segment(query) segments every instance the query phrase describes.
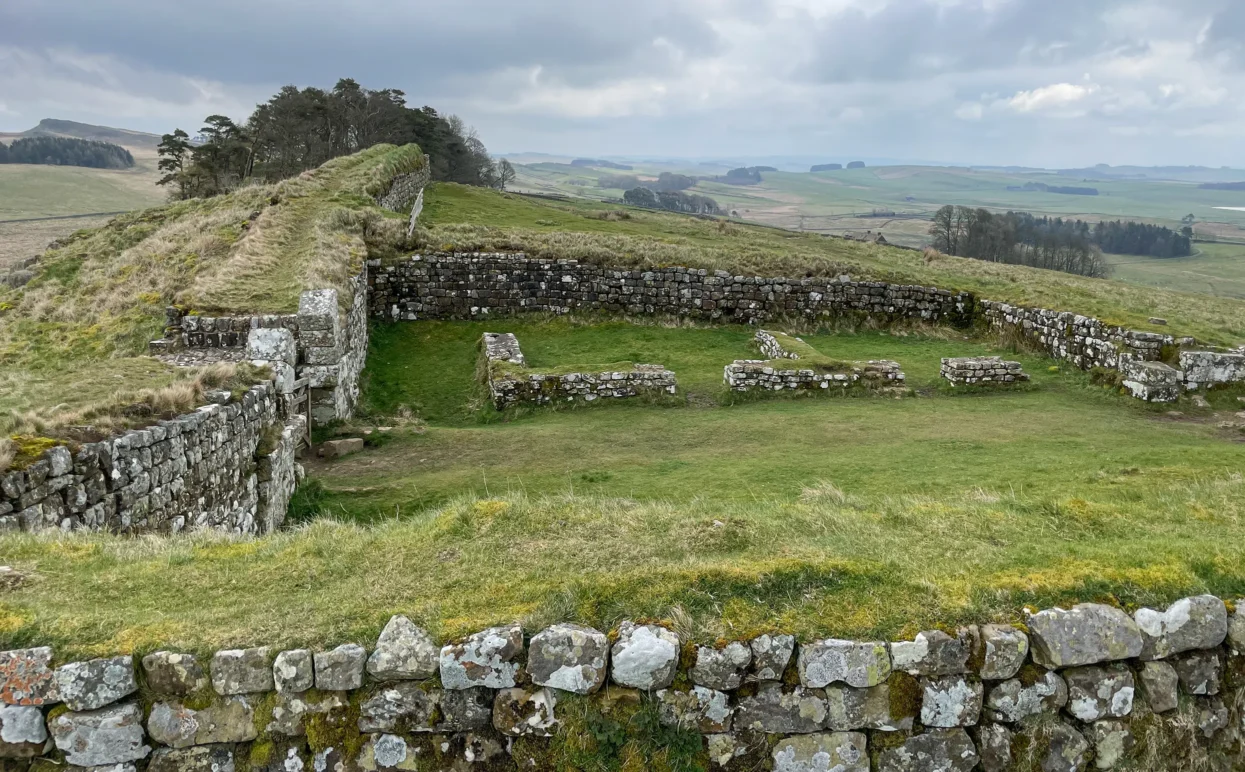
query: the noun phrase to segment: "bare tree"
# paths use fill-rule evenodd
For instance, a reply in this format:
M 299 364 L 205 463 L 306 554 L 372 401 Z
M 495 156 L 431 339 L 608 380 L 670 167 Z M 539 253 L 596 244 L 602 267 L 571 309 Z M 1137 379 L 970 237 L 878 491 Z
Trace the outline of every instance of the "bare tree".
M 508 160 L 503 158 L 497 164 L 496 174 L 498 185 L 501 190 L 505 190 L 507 185 L 516 179 L 517 173 L 513 166 Z

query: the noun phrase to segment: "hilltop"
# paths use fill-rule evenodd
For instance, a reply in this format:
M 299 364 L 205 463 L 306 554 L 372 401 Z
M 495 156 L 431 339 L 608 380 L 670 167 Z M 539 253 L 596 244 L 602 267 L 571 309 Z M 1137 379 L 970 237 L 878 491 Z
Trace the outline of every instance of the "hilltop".
M 65 120 L 44 118 L 34 128 L 18 133 L 0 133 L 0 140 L 10 140 L 23 137 L 44 136 L 68 137 L 108 142 L 130 148 L 146 149 L 154 151 L 161 141 L 161 135 L 131 130 L 94 125 Z

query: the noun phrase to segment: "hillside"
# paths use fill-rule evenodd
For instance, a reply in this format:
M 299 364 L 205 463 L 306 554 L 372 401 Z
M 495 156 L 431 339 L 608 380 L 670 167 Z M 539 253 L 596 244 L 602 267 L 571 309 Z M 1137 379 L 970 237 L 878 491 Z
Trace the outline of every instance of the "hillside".
M 57 136 L 109 142 L 126 147 L 153 150 L 159 145 L 162 137 L 158 134 L 94 125 L 59 119 L 43 119 L 37 126 L 18 134 L 0 136 L 24 137 L 37 136 Z
M 121 384 L 127 393 L 169 384 L 173 371 L 144 356 L 147 342 L 160 335 L 166 306 L 174 304 L 213 313 L 250 312 L 282 313 L 297 310 L 299 292 L 309 288 L 341 287 L 358 271 L 372 244 L 392 241 L 392 233 L 403 233 L 401 217 L 389 221 L 372 199 L 396 176 L 418 169 L 427 162 L 418 147 L 380 145 L 278 184 L 249 186 L 218 198 L 190 200 L 119 216 L 101 228 L 78 232 L 41 257 L 28 284 L 17 289 L 0 286 L 0 417 L 16 410 L 40 410 L 61 404 L 61 413 L 101 402 L 124 403 L 125 395 L 110 395 Z
M 830 276 L 847 273 L 858 279 L 873 279 L 971 291 L 983 298 L 1091 315 L 1136 329 L 1170 332 L 1225 344 L 1245 343 L 1245 302 L 1228 298 L 1215 298 L 1037 269 L 943 256 L 930 263 L 918 252 L 817 235 L 572 200 L 556 201 L 438 183 L 429 192 L 423 220 L 429 225 L 422 241 L 430 247 L 452 246 L 461 250 L 524 250 L 539 256 L 571 258 L 637 266 L 678 264 L 751 275 Z M 1157 327 L 1148 323 L 1150 317 L 1166 318 L 1170 326 Z

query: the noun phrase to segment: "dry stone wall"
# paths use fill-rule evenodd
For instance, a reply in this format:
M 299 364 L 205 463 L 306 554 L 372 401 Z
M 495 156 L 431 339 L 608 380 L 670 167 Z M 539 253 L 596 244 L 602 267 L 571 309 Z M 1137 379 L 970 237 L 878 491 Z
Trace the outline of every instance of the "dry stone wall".
M 940 375 L 953 385 L 1003 386 L 1028 381 L 1029 377 L 1023 370 L 1020 362 L 1004 360 L 996 356 L 943 358 L 940 367 Z
M 875 360 L 845 363 L 843 369 L 833 370 L 811 366 L 801 367 L 789 367 L 777 366 L 777 360 L 799 361 L 800 354 L 783 346 L 779 337 L 765 330 L 758 330 L 754 339 L 759 349 L 770 360 L 736 360 L 724 368 L 724 380 L 728 388 L 738 392 L 798 390 L 829 390 L 833 387 L 844 389 L 857 384 L 873 387 L 901 385 L 906 378 L 898 363 L 890 360 Z
M 272 382 L 262 382 L 236 398 L 224 391 L 212 395 L 214 402 L 182 416 L 100 442 L 88 443 L 75 448 L 56 446 L 27 468 L 0 474 L 0 531 L 97 530 L 127 533 L 169 533 L 197 529 L 214 529 L 242 533 L 267 533 L 281 525 L 300 470 L 294 458 L 297 445 L 305 430 L 302 416 L 284 416 L 280 397 Z
M 925 772 L 1237 769 L 1245 763 L 1245 617 L 1214 596 L 1202 595 L 1131 613 L 1094 603 L 1027 613 L 1023 626 L 993 624 L 924 632 L 902 641 L 802 640 L 782 633 L 702 645 L 661 624 L 624 622 L 610 633 L 575 624 L 556 624 L 535 632 L 504 624 L 455 641 L 439 642 L 405 616 L 393 616 L 375 641 L 315 650 L 259 647 L 218 651 L 208 659 L 170 650 L 60 663 L 48 647 L 0 651 L 0 758 L 6 772 L 28 772 L 37 756 L 78 769 L 273 772 L 440 769 L 490 771 L 567 769 L 562 732 L 582 732 L 585 704 L 625 732 L 658 731 L 627 716 L 645 709 L 703 769 L 722 770 Z

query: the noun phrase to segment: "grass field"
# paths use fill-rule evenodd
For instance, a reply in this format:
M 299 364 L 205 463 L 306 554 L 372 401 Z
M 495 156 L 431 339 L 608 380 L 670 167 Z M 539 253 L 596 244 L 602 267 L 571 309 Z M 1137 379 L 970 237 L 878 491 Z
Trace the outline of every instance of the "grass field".
M 1215 243 L 1195 243 L 1195 254 L 1189 257 L 1168 259 L 1157 259 L 1123 255 L 1106 255 L 1114 279 L 1144 285 L 1221 297 L 1245 298 L 1245 244 Z
M 23 222 L 0 222 L 0 273 L 4 272 L 8 266 L 26 258 L 35 257 L 42 253 L 51 242 L 68 236 L 79 230 L 100 227 L 108 221 L 109 217 L 76 217 L 64 219 L 48 219 Z
M 108 170 L 61 166 L 12 164 L 0 165 L 0 221 L 92 213 L 117 212 L 156 206 L 166 200 L 166 192 L 154 184 L 159 179 L 155 153 L 149 149 L 131 148 L 137 166 L 127 170 Z
M 317 463 L 294 511 L 330 514 L 289 532 L 253 540 L 214 535 L 133 540 L 104 536 L 5 536 L 5 560 L 34 579 L 0 599 L 0 644 L 52 643 L 65 656 L 172 648 L 201 652 L 224 645 L 370 643 L 390 613 L 404 613 L 446 638 L 520 619 L 531 631 L 551 621 L 577 621 L 608 629 L 624 618 L 662 618 L 702 643 L 781 629 L 805 636 L 898 637 L 932 625 L 1015 618 L 1021 606 L 1088 600 L 1154 605 L 1200 590 L 1233 597 L 1245 590 L 1245 478 L 1245 443 L 1188 407 L 1183 421 L 1091 385 L 1081 373 L 1048 372 L 1049 362 L 1022 357 L 1035 378 L 1032 387 L 1003 394 L 953 394 L 934 385 L 938 355 L 989 352 L 989 343 L 945 335 L 823 334 L 804 337 L 825 353 L 846 357 L 893 357 L 903 364 L 920 397 L 815 397 L 720 404 L 715 381 L 725 360 L 749 354 L 747 330 L 531 320 L 507 323 L 536 366 L 633 355 L 671 365 L 698 398 L 683 407 L 618 404 L 566 411 L 539 410 L 506 422 L 481 422 L 472 408 L 476 323 L 415 323 L 377 329 L 368 369 L 368 421 L 394 425 L 391 441 L 335 463 Z M 410 407 L 424 420 L 402 419 Z

